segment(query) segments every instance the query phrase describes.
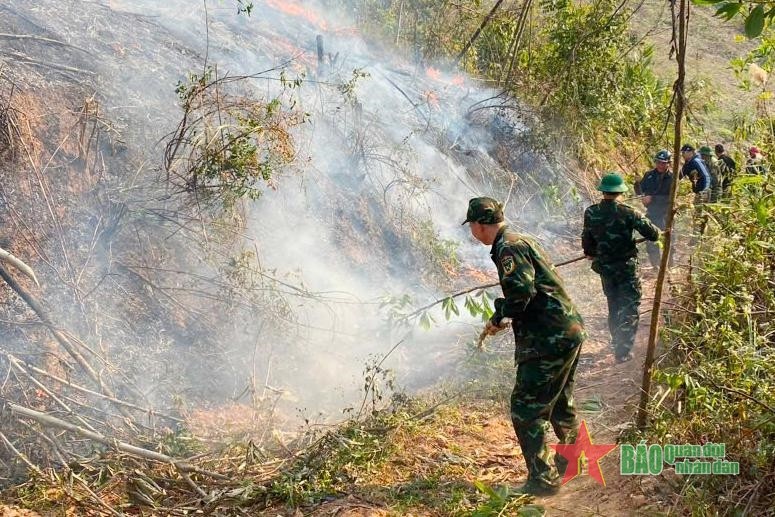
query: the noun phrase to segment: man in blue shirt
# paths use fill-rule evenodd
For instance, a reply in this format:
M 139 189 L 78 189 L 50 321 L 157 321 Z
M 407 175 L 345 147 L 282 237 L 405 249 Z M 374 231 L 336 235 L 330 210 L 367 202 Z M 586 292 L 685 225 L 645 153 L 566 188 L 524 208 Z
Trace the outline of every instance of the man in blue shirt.
M 695 203 L 699 203 L 706 202 L 709 196 L 709 191 L 711 184 L 711 175 L 706 165 L 695 151 L 694 147 L 688 144 L 682 146 L 681 151 L 684 162 L 681 173 L 681 178 L 688 177 L 692 184 L 692 191 L 696 194 L 695 199 Z
M 708 168 L 701 158 L 695 151 L 694 147 L 688 144 L 684 144 L 681 149 L 682 156 L 684 160 L 684 164 L 682 168 L 680 178 L 688 177 L 692 184 L 692 190 L 695 194 L 694 203 L 695 207 L 694 222 L 694 235 L 690 241 L 690 245 L 694 245 L 697 235 L 703 235 L 707 219 L 703 214 L 701 205 L 708 202 L 710 198 L 711 176 Z

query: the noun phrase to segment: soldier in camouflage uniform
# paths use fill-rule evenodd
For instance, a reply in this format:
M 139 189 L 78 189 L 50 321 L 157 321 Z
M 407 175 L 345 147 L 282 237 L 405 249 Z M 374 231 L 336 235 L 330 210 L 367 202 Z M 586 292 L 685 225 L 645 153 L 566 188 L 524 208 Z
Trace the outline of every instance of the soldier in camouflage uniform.
M 708 146 L 703 146 L 698 150 L 702 160 L 706 165 L 710 174 L 711 180 L 709 201 L 714 204 L 720 200 L 722 192 L 722 186 L 726 173 L 726 167 L 725 162 L 718 160 L 713 157 L 711 148 Z
M 725 165 L 722 169 L 724 175 L 722 181 L 722 196 L 727 199 L 731 190 L 731 185 L 735 178 L 737 171 L 736 162 L 729 156 L 724 147 L 723 144 L 716 144 L 714 148 L 714 152 L 717 159 Z
M 516 342 L 515 361 L 517 365 L 516 382 L 511 397 L 511 419 L 529 471 L 528 480 L 520 492 L 541 495 L 556 493 L 568 462 L 557 454 L 552 464 L 545 436 L 551 425 L 561 443 L 574 443 L 578 428 L 572 393 L 581 344 L 586 337 L 582 319 L 565 291 L 563 284 L 542 248 L 532 239 L 518 233 L 505 224 L 500 203 L 490 198 L 471 198 L 465 223 L 470 223 L 471 234 L 485 245 L 491 245 L 491 257 L 498 271 L 503 297 L 495 300 L 495 311 L 485 328 L 491 334 L 506 326 L 504 319 L 510 318 Z
M 601 276 L 603 290 L 607 298 L 609 313 L 608 320 L 614 353 L 617 363 L 632 360 L 631 350 L 633 346 L 639 320 L 639 310 L 641 295 L 641 285 L 638 273 L 638 254 L 632 231 L 636 230 L 648 240 L 655 241 L 659 238 L 660 230 L 642 214 L 626 204 L 621 203 L 616 200 L 627 188 L 620 175 L 608 172 L 603 178 L 598 188 L 605 196 L 601 202 L 586 209 L 584 216 L 584 226 L 582 236 L 582 245 L 585 255 L 592 260 L 592 269 Z

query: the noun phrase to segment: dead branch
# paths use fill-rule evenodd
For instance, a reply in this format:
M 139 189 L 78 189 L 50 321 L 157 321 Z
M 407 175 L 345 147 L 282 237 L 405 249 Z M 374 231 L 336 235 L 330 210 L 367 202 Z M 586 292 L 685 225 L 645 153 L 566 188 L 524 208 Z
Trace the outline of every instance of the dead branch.
M 24 454 L 20 452 L 6 436 L 1 430 L 0 432 L 0 439 L 3 441 L 10 451 L 24 463 L 26 464 L 29 469 L 33 471 L 39 475 L 43 476 L 43 472 L 27 458 Z
M 11 275 L 0 265 L 0 275 L 6 282 L 30 307 L 46 325 L 57 340 L 68 353 L 81 367 L 90 378 L 99 388 L 101 392 L 109 398 L 117 399 L 111 388 L 104 384 L 101 378 L 93 368 L 60 330 L 53 325 L 47 313 L 32 295 L 19 285 Z M 132 416 L 122 405 L 117 407 L 120 413 L 130 420 L 134 420 Z
M 12 265 L 34 281 L 37 286 L 40 286 L 32 268 L 25 263 L 23 261 L 4 249 L 0 247 L 0 260 L 4 261 Z
M 144 407 L 122 400 L 108 396 L 73 383 L 70 381 L 57 376 L 47 371 L 29 364 L 25 364 L 26 368 L 33 372 L 53 380 L 82 393 L 101 398 L 114 404 L 119 405 L 142 412 L 150 416 L 156 416 L 180 423 L 184 423 L 184 420 L 167 414 L 161 413 L 153 409 Z M 6 356 L 9 360 L 21 362 L 23 361 L 4 350 L 0 349 L 0 354 Z
M 109 438 L 99 433 L 91 431 L 47 414 L 18 405 L 9 401 L 5 402 L 13 414 L 32 419 L 45 426 L 61 429 L 77 434 L 83 437 L 134 456 L 150 460 L 172 465 L 180 472 L 191 472 L 200 474 L 220 480 L 229 481 L 228 477 L 215 472 L 211 472 L 163 454 Z
M 78 415 L 62 400 L 55 394 L 49 390 L 46 386 L 41 383 L 30 374 L 19 361 L 9 356 L 9 360 L 14 367 L 27 378 L 37 387 L 45 393 L 65 411 L 68 415 L 73 415 L 88 429 L 92 431 L 96 431 L 91 425 Z
M 91 54 L 89 51 L 81 47 L 68 43 L 53 39 L 40 36 L 24 34 L 18 34 L 0 33 L 0 38 L 7 39 L 16 39 L 31 40 L 54 44 L 76 49 L 85 53 Z
M 96 76 L 94 72 L 59 64 L 45 62 L 33 59 L 26 55 L 14 52 L 4 51 L 0 51 L 2 53 L 17 60 L 19 62 L 57 70 L 83 74 L 91 76 Z
M 459 63 L 461 59 L 465 56 L 471 46 L 475 43 L 482 31 L 490 21 L 495 14 L 498 9 L 503 2 L 503 0 L 498 0 L 483 20 L 482 22 L 461 51 L 456 60 L 456 63 Z

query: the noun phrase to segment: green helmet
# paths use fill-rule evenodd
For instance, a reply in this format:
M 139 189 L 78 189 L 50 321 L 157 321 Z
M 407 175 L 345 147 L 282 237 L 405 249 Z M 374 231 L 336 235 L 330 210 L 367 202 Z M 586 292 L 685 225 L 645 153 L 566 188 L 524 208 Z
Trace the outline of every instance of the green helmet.
M 703 146 L 699 148 L 699 154 L 703 156 L 710 156 L 712 155 L 712 151 L 710 147 L 708 146 Z
M 608 172 L 603 177 L 598 187 L 598 190 L 605 193 L 621 193 L 625 192 L 629 189 L 624 182 L 623 178 L 618 174 L 614 172 Z
M 655 157 L 655 161 L 660 162 L 670 162 L 672 155 L 669 150 L 664 149 L 662 149 L 656 153 Z

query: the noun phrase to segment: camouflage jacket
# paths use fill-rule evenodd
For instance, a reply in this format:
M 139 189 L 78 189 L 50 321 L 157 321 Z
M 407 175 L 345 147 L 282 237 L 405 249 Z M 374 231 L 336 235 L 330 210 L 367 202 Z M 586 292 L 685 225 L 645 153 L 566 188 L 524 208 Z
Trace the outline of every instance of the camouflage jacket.
M 710 163 L 706 163 L 711 175 L 711 194 L 710 201 L 715 203 L 719 199 L 722 191 L 722 187 L 725 182 L 728 182 L 727 178 L 729 174 L 726 162 L 719 159 L 711 158 Z
M 505 317 L 512 319 L 517 347 L 515 357 L 517 362 L 540 357 L 561 356 L 581 343 L 586 337 L 582 319 L 566 292 L 562 282 L 543 250 L 535 241 L 504 226 L 498 233 L 492 246 L 491 257 L 497 268 L 504 297 L 495 300 L 495 313 L 491 320 L 497 324 Z
M 723 162 L 723 167 L 721 168 L 723 177 L 722 182 L 722 188 L 727 189 L 730 187 L 732 182 L 735 178 L 737 171 L 736 162 L 729 156 L 725 154 L 722 154 L 718 161 Z
M 582 236 L 582 245 L 585 255 L 594 257 L 593 269 L 599 271 L 597 266 L 624 262 L 631 258 L 636 257 L 638 252 L 632 230 L 636 230 L 648 240 L 655 241 L 659 238 L 659 229 L 642 214 L 628 205 L 612 200 L 603 200 L 587 208 L 584 215 L 584 226 Z

